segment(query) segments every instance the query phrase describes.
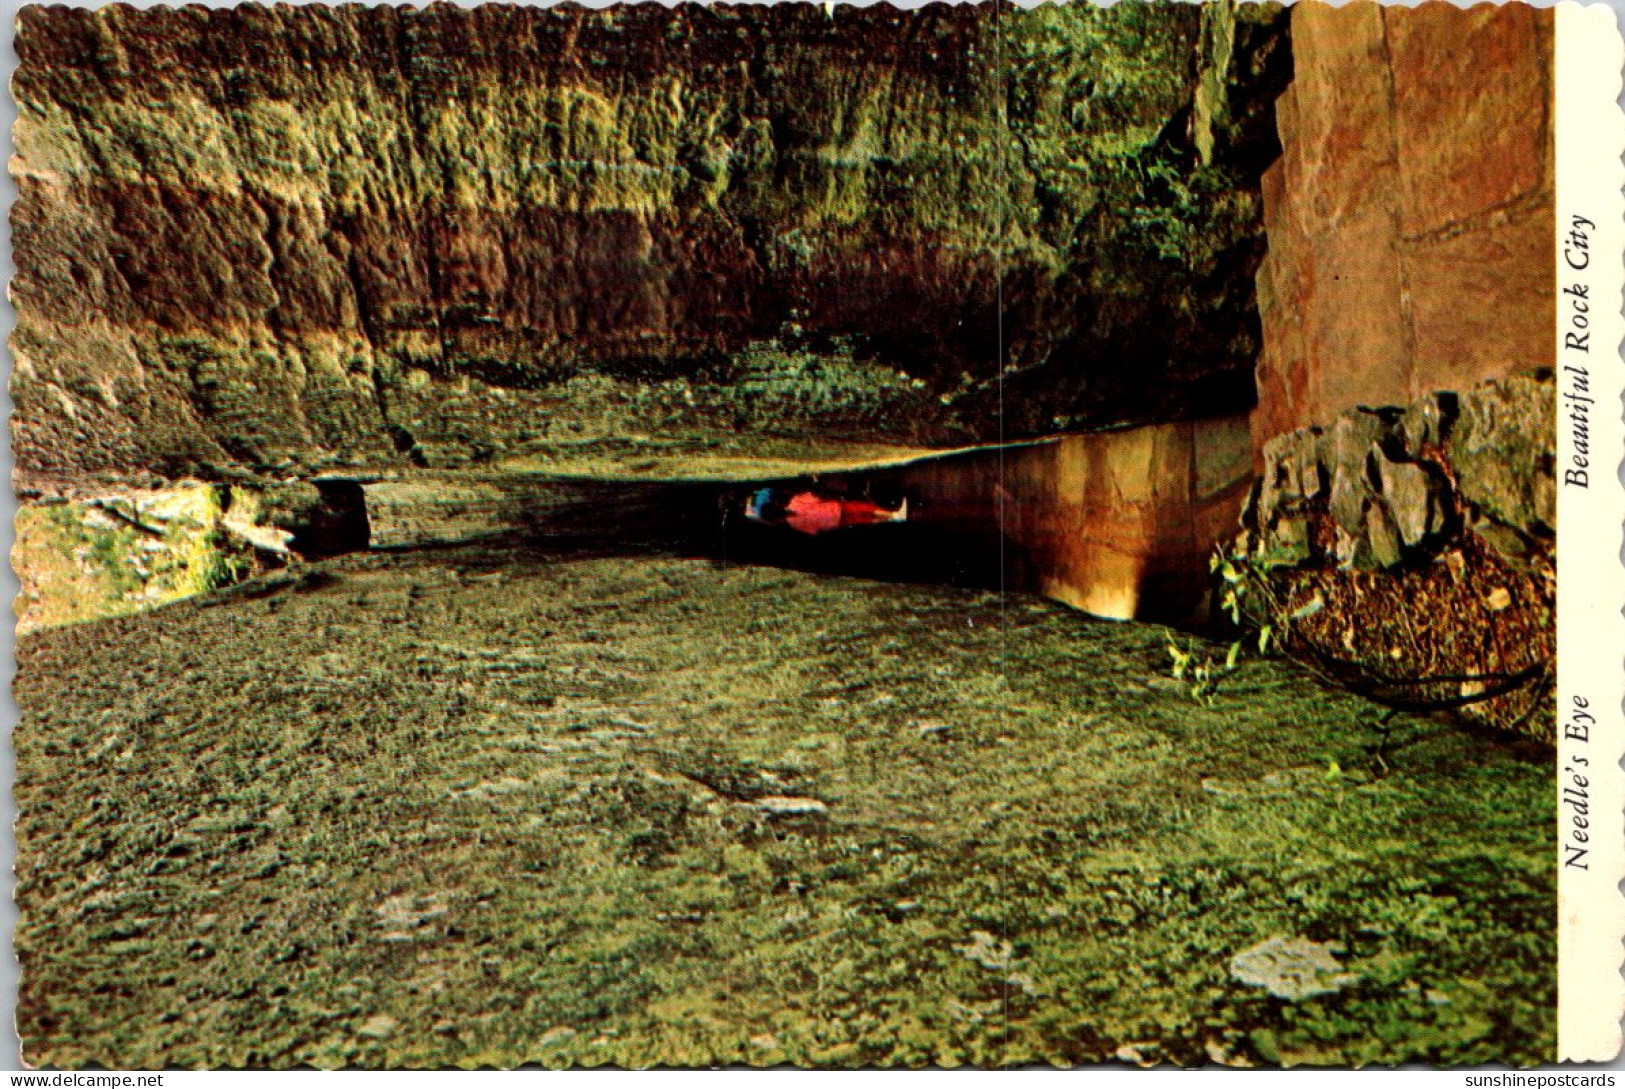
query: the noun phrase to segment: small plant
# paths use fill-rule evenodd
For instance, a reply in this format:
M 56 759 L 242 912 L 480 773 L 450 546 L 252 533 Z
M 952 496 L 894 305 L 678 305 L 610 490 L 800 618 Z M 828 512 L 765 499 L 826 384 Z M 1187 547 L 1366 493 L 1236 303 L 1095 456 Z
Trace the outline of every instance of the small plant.
M 1189 649 L 1182 647 L 1170 636 L 1167 646 L 1172 662 L 1172 673 L 1175 680 L 1189 681 L 1191 698 L 1210 705 L 1214 702 L 1221 678 L 1235 668 L 1240 646 L 1239 642 L 1233 645 L 1222 662 L 1199 650 L 1193 641 Z
M 199 581 L 201 590 L 207 592 L 227 588 L 252 576 L 256 572 L 253 554 L 243 548 L 219 527 L 215 527 L 206 535 L 201 553 Z
M 1263 655 L 1280 642 L 1274 618 L 1276 610 L 1270 607 L 1268 588 L 1264 580 L 1267 573 L 1282 564 L 1266 559 L 1258 559 L 1243 553 L 1228 553 L 1216 547 L 1209 560 L 1209 568 L 1222 582 L 1220 606 L 1233 625 L 1243 634 L 1231 642 L 1222 660 L 1200 651 L 1193 642 L 1189 648 L 1182 647 L 1170 637 L 1167 644 L 1172 663 L 1172 674 L 1175 680 L 1190 681 L 1192 698 L 1212 705 L 1223 677 L 1237 669 L 1249 642 L 1255 643 L 1257 654 Z
M 1217 547 L 1210 557 L 1209 569 L 1220 577 L 1222 585 L 1220 605 L 1232 623 L 1240 629 L 1256 624 L 1257 649 L 1260 654 L 1267 654 L 1271 646 L 1279 641 L 1273 619 L 1274 610 L 1268 607 L 1268 603 L 1258 603 L 1258 599 L 1264 596 L 1263 580 L 1271 570 L 1282 565 L 1265 559 L 1259 560 L 1240 552 L 1228 554 Z M 1233 648 L 1232 661 L 1237 653 Z

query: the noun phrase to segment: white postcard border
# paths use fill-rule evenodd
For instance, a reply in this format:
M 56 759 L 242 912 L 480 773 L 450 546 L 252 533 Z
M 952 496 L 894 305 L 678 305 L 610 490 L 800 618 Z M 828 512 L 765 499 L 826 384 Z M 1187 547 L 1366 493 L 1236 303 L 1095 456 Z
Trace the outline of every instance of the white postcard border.
M 1625 873 L 1625 777 L 1618 763 L 1625 746 L 1625 618 L 1625 570 L 1621 566 L 1621 528 L 1625 518 L 1625 495 L 1617 476 L 1625 450 L 1621 405 L 1625 368 L 1621 361 L 1621 288 L 1625 278 L 1625 199 L 1621 192 L 1625 125 L 1620 108 L 1622 42 L 1612 7 L 1565 2 L 1556 6 L 1554 55 L 1556 232 L 1557 506 L 1557 704 L 1559 1061 L 1608 1061 L 1620 1053 L 1625 986 L 1620 974 L 1625 913 L 1618 885 Z

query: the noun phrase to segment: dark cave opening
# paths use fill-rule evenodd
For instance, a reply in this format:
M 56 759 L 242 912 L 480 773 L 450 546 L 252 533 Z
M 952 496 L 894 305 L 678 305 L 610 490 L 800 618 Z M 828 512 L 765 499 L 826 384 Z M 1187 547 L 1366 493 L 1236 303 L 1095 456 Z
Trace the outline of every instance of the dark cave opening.
M 291 550 L 308 559 L 321 559 L 343 554 L 367 550 L 371 544 L 371 526 L 364 487 L 359 481 L 347 479 L 318 479 L 313 482 L 319 496 L 319 502 L 307 508 L 302 519 L 293 529 L 288 545 Z

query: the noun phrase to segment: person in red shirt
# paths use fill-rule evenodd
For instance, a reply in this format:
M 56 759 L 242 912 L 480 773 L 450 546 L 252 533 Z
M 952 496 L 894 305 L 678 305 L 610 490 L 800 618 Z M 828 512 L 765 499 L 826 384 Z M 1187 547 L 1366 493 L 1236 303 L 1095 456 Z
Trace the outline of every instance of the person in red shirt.
M 787 496 L 773 488 L 762 488 L 747 498 L 745 509 L 746 518 L 758 522 L 783 525 L 802 533 L 812 535 L 843 528 L 908 520 L 906 499 L 897 509 L 883 508 L 868 499 L 852 499 L 823 495 L 809 488 Z

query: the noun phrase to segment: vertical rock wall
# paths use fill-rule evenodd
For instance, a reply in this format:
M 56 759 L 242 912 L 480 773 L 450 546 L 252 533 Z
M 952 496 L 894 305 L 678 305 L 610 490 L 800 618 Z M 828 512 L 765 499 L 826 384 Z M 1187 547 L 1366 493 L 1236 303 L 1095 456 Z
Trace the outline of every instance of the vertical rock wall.
M 1551 112 L 1552 14 L 1522 5 L 1458 7 L 1431 2 L 1413 10 L 1359 2 L 1339 9 L 1309 1 L 1293 7 L 1294 83 L 1276 104 L 1283 155 L 1263 178 L 1268 253 L 1257 280 L 1265 346 L 1259 363 L 1255 442 L 1332 418 L 1348 407 L 1405 403 L 1437 389 L 1461 389 L 1483 380 L 1552 365 L 1553 286 Z
M 1052 442 L 930 459 L 903 468 L 898 475 L 915 504 L 911 521 L 965 537 L 987 536 L 998 526 L 1007 588 L 1034 591 L 1103 618 L 1181 621 L 1194 615 L 1209 585 L 1208 564 L 1214 543 L 1234 524 L 1235 512 L 1250 483 L 1245 415 L 1067 436 Z
M 13 448 L 25 476 L 299 474 L 364 466 L 452 466 L 624 438 L 659 424 L 704 438 L 800 428 L 943 445 L 1114 423 L 1185 418 L 1247 408 L 1258 334 L 1252 279 L 1262 247 L 1256 178 L 1275 150 L 1269 104 L 1286 78 L 1285 19 L 1278 4 L 1247 5 L 1214 17 L 1195 5 L 1071 4 L 1028 11 L 1007 6 L 627 5 L 601 11 L 494 4 L 458 7 L 25 8 L 18 22 L 15 139 Z M 827 410 L 783 418 L 735 395 L 757 378 Z
M 1554 538 L 1553 461 L 1554 191 L 1551 137 L 1552 13 L 1520 5 L 1385 7 L 1363 2 L 1338 9 L 1308 1 L 1293 8 L 1294 83 L 1276 106 L 1283 153 L 1262 182 L 1268 250 L 1257 281 L 1264 340 L 1252 432 L 1261 479 L 1243 514 L 1244 532 L 1232 559 L 1255 608 L 1287 651 L 1396 706 L 1456 710 L 1480 723 L 1549 740 Z

